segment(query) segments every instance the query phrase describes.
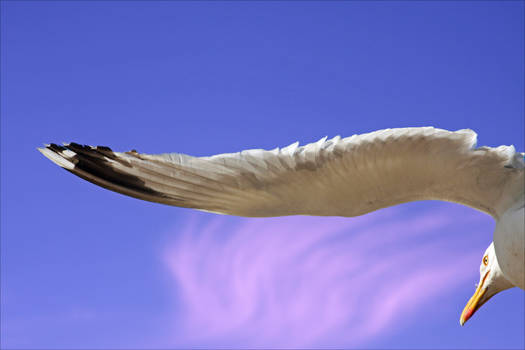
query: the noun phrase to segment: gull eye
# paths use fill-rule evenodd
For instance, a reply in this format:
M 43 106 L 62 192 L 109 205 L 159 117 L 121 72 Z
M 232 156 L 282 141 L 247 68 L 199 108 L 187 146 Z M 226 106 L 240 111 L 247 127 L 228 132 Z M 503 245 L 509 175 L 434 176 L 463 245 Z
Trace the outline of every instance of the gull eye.
M 485 266 L 489 265 L 488 264 L 488 256 L 484 256 L 482 261 Z

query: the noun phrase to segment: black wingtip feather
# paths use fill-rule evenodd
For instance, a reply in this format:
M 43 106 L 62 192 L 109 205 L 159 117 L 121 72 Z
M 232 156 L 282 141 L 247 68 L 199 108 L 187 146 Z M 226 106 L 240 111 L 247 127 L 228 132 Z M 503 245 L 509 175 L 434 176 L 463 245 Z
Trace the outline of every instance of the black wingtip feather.
M 67 149 L 66 148 L 66 147 L 61 146 L 53 143 L 50 144 L 45 147 L 47 148 L 55 152 L 55 153 L 59 153 Z
M 138 177 L 117 169 L 108 159 L 114 160 L 123 165 L 130 166 L 127 162 L 113 152 L 110 147 L 102 146 L 93 147 L 72 142 L 63 146 L 52 143 L 45 147 L 74 164 L 73 169 L 65 169 L 88 181 L 105 188 L 141 199 L 145 195 L 149 197 L 168 198 L 165 194 L 156 191 L 146 186 L 145 181 Z M 76 154 L 72 156 L 66 156 L 62 153 L 67 150 L 71 151 Z
M 112 149 L 106 146 L 96 146 L 96 150 L 98 151 L 109 152 L 113 152 Z

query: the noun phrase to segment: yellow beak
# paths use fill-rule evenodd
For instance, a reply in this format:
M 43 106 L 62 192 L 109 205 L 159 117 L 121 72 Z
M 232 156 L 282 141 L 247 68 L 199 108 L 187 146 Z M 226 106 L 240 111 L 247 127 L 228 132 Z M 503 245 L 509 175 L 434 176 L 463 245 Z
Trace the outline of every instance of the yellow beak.
M 461 315 L 460 320 L 460 325 L 463 326 L 466 321 L 470 319 L 475 312 L 480 308 L 483 302 L 480 303 L 480 301 L 485 294 L 488 288 L 484 288 L 484 284 L 487 277 L 490 272 L 489 269 L 484 276 L 481 282 L 478 286 L 474 294 L 470 299 L 464 309 Z

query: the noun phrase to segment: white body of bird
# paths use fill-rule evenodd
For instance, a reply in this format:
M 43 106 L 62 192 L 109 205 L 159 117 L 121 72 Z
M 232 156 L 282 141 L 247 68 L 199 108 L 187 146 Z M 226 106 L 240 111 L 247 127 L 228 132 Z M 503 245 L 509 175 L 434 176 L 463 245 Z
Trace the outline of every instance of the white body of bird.
M 525 218 L 525 208 L 522 203 L 521 206 L 510 208 L 506 211 L 496 223 L 496 228 L 494 234 L 494 246 L 499 265 L 505 277 L 515 286 L 525 290 L 525 232 L 524 228 Z

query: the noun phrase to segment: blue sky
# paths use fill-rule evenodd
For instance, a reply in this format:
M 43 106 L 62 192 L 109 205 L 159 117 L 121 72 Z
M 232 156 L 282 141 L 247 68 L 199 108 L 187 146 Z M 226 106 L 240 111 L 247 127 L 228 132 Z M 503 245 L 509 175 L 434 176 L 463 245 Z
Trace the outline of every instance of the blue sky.
M 56 167 L 35 150 L 44 143 L 69 141 L 151 153 L 178 152 L 201 156 L 252 148 L 270 149 L 295 142 L 310 143 L 324 136 L 346 136 L 390 127 L 433 126 L 451 130 L 470 128 L 478 133 L 478 145 L 514 144 L 519 151 L 524 151 L 524 3 L 516 1 L 348 2 L 80 2 L 3 1 L 1 5 L 1 334 L 2 348 L 166 348 L 189 347 L 524 348 L 524 292 L 515 288 L 495 296 L 462 328 L 458 318 L 478 279 L 480 258 L 491 241 L 494 224 L 488 216 L 451 203 L 426 202 L 410 203 L 353 219 L 296 217 L 267 219 L 226 217 L 139 201 L 93 186 Z

